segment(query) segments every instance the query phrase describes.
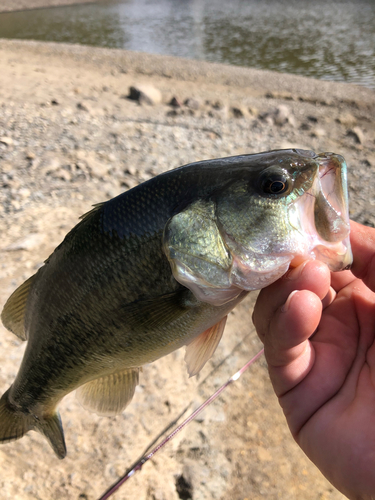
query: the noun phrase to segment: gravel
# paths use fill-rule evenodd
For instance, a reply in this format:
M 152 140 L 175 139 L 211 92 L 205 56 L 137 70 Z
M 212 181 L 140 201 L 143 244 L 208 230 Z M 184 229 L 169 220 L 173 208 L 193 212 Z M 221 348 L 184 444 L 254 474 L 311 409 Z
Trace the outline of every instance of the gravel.
M 362 88 L 261 71 L 122 51 L 32 42 L 0 41 L 0 223 L 0 308 L 14 288 L 35 271 L 82 214 L 95 203 L 108 199 L 164 171 L 197 160 L 290 147 L 338 152 L 346 158 L 349 168 L 350 214 L 357 221 L 375 226 L 373 179 L 375 170 L 375 93 Z M 30 499 L 73 498 L 95 499 L 116 479 L 156 435 L 188 405 L 193 408 L 261 347 L 249 323 L 252 297 L 230 316 L 228 326 L 217 352 L 198 379 L 187 379 L 180 350 L 145 368 L 134 400 L 124 414 L 114 418 L 99 417 L 82 410 L 71 394 L 60 405 L 66 436 L 69 456 L 62 463 L 56 459 L 42 437 L 31 432 L 20 441 L 0 446 L 0 466 L 8 472 L 0 478 L 2 498 Z M 293 442 L 270 386 L 264 361 L 260 362 L 207 412 L 171 442 L 168 449 L 156 458 L 113 497 L 164 500 L 233 498 L 270 499 L 293 498 L 338 500 L 343 498 L 320 474 Z M 0 326 L 0 388 L 3 392 L 13 381 L 25 346 Z M 130 87 L 155 89 L 162 100 L 156 104 L 127 98 Z M 217 371 L 205 380 L 214 367 Z

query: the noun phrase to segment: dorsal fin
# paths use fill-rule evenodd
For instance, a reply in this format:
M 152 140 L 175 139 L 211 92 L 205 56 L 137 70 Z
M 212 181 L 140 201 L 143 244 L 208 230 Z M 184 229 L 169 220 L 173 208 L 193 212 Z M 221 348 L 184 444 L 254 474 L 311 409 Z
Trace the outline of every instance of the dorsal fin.
M 1 314 L 1 319 L 4 326 L 22 340 L 26 341 L 26 335 L 24 325 L 24 318 L 27 298 L 35 276 L 33 275 L 15 290 L 6 303 Z
M 227 316 L 226 316 L 217 323 L 205 331 L 195 338 L 186 347 L 185 360 L 190 378 L 195 375 L 202 369 L 205 364 L 211 357 L 215 351 L 220 341 L 226 324 Z
M 130 402 L 134 394 L 136 386 L 139 380 L 139 368 L 133 368 L 121 371 L 117 371 L 108 375 L 95 379 L 79 387 L 76 392 L 76 396 L 83 407 L 100 415 L 107 416 L 113 416 L 121 413 Z
M 88 218 L 99 210 L 101 209 L 105 202 L 100 202 L 98 203 L 93 205 L 93 208 L 79 217 L 80 220 L 82 221 Z

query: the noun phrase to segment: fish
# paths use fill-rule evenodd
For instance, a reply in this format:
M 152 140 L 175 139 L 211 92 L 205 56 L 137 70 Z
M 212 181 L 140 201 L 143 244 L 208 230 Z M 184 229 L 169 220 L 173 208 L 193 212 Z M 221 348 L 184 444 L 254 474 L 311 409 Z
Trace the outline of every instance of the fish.
M 66 456 L 66 443 L 57 404 L 74 389 L 82 406 L 101 415 L 120 414 L 132 400 L 142 367 L 186 345 L 185 359 L 189 375 L 196 375 L 212 356 L 222 336 L 228 314 L 250 291 L 264 288 L 285 274 L 289 268 L 307 259 L 320 259 L 334 272 L 347 268 L 352 260 L 350 244 L 346 162 L 342 156 L 332 153 L 317 154 L 312 151 L 289 149 L 200 161 L 165 172 L 109 200 L 94 206 L 65 237 L 37 272 L 16 289 L 6 302 L 1 317 L 4 326 L 27 344 L 19 370 L 13 383 L 0 399 L 0 443 L 18 439 L 31 430 L 39 431 L 47 440 L 60 460 Z

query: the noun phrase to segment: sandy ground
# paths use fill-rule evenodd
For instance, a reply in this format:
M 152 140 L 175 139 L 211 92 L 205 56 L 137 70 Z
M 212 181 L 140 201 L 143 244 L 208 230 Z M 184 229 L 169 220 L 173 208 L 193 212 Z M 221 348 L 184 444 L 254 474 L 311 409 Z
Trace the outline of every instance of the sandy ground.
M 16 286 L 35 271 L 82 214 L 94 203 L 105 200 L 161 172 L 195 160 L 294 146 L 342 153 L 348 161 L 352 218 L 375 226 L 373 184 L 375 165 L 374 92 L 362 88 L 261 71 L 120 51 L 27 42 L 0 41 L 0 308 Z M 219 350 L 197 378 L 188 379 L 181 350 L 144 368 L 135 398 L 124 414 L 114 418 L 99 417 L 82 409 L 72 393 L 60 405 L 68 450 L 67 459 L 59 462 L 41 435 L 32 432 L 19 441 L 0 446 L 0 497 L 9 500 L 96 499 L 143 451 L 146 447 L 187 405 L 190 412 L 261 348 L 250 321 L 253 295 L 231 314 Z M 345 498 L 330 485 L 293 442 L 269 382 L 265 363 L 262 358 L 233 386 L 114 495 L 114 499 L 162 500 L 193 499 L 272 499 L 337 500 Z M 16 374 L 25 347 L 0 325 L 0 392 L 6 391 Z M 161 92 L 162 100 L 156 105 L 143 105 L 125 98 L 130 85 L 151 84 Z M 172 97 L 189 104 L 174 108 L 168 105 Z
M 56 7 L 76 4 L 89 3 L 96 3 L 92 0 L 1 0 L 0 5 L 0 12 L 8 12 L 22 10 L 27 10 L 41 8 L 52 7 Z

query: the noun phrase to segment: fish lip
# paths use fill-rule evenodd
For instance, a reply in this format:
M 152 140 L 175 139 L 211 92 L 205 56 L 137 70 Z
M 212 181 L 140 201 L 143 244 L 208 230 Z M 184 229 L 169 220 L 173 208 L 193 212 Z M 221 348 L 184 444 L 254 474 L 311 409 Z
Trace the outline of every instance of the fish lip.
M 315 224 L 317 231 L 322 238 L 329 242 L 336 242 L 343 241 L 349 234 L 350 230 L 349 215 L 347 209 L 348 205 L 346 173 L 346 164 L 342 158 L 332 154 L 330 155 L 325 155 L 326 160 L 320 161 L 317 180 L 318 186 L 316 186 L 318 191 L 315 195 Z
M 293 210 L 297 210 L 299 223 L 294 224 L 291 220 L 291 225 L 300 232 L 302 239 L 308 234 L 306 244 L 302 244 L 302 253 L 297 256 L 306 259 L 310 258 L 322 261 L 328 266 L 331 271 L 340 271 L 351 267 L 352 255 L 349 237 L 350 229 L 347 188 L 346 163 L 342 156 L 331 153 L 323 153 L 316 156 L 313 161 L 315 165 L 314 179 L 311 186 L 300 199 L 296 201 L 296 206 Z M 291 219 L 295 217 L 291 210 L 290 215 Z

